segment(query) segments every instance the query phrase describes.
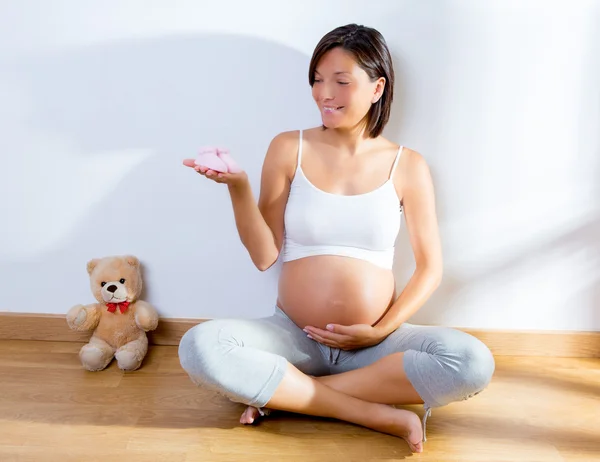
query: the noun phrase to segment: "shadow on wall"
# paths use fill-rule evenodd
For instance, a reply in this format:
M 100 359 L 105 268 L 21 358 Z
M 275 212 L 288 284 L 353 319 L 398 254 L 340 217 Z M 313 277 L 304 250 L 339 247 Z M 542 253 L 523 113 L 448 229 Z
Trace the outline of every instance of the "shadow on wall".
M 517 299 L 527 297 L 533 301 L 530 308 L 539 312 L 545 311 L 548 316 L 562 316 L 554 311 L 558 307 L 562 312 L 577 316 L 565 329 L 590 330 L 597 330 L 598 292 L 600 285 L 600 215 L 586 217 L 585 221 L 564 232 L 542 239 L 537 239 L 520 252 L 509 255 L 505 260 L 498 259 L 491 262 L 485 262 L 485 267 L 478 269 L 474 274 L 462 274 L 457 271 L 453 272 L 451 277 L 432 298 L 432 303 L 460 313 L 463 301 L 467 299 L 472 291 L 488 288 L 488 295 L 478 297 L 483 309 L 497 302 L 497 298 Z M 543 290 L 532 294 L 530 288 L 525 284 L 529 280 L 536 282 L 535 287 L 540 288 L 539 278 L 546 279 L 546 288 L 551 293 L 556 290 L 557 276 L 555 272 L 545 270 L 554 268 L 565 283 L 560 288 L 561 299 L 551 301 L 554 305 L 550 311 L 549 295 Z M 537 317 L 537 322 L 528 328 L 535 329 L 546 329 L 547 319 Z M 568 270 L 576 267 L 580 277 L 574 282 L 570 279 Z M 527 323 L 527 313 L 522 313 L 522 322 Z M 564 270 L 560 270 L 559 265 L 564 262 Z
M 515 324 L 527 328 L 560 328 L 555 325 L 565 320 L 564 330 L 600 331 L 600 206 L 600 138 L 597 127 L 600 120 L 600 66 L 594 58 L 600 54 L 600 4 L 588 17 L 587 37 L 582 37 L 581 45 L 585 47 L 584 67 L 574 69 L 580 76 L 579 86 L 585 90 L 578 101 L 577 142 L 573 144 L 572 151 L 563 154 L 578 159 L 565 174 L 571 176 L 566 183 L 576 185 L 579 203 L 555 209 L 557 226 L 537 235 L 523 236 L 521 241 L 527 241 L 520 251 L 507 245 L 505 254 L 479 260 L 463 270 L 449 262 L 441 285 L 425 305 L 410 321 L 416 323 L 450 325 L 458 327 L 488 326 L 490 317 L 499 323 L 498 328 L 512 328 Z M 395 263 L 399 291 L 403 289 L 414 269 L 414 261 L 406 229 L 404 225 L 398 241 Z M 452 207 L 442 189 L 437 184 L 438 218 L 442 227 L 453 220 Z M 476 125 L 469 135 L 473 139 L 486 132 Z M 443 147 L 434 144 L 432 152 L 443 153 Z M 461 178 L 461 187 L 467 189 L 471 183 Z M 436 175 L 434 158 L 432 169 L 434 180 Z M 514 305 L 528 311 L 511 310 Z M 449 51 L 440 59 L 452 57 Z M 554 294 L 559 294 L 559 299 L 551 299 Z M 476 139 L 483 145 L 489 141 Z M 490 307 L 499 310 L 490 314 Z M 549 311 L 549 301 L 554 312 Z M 530 280 L 535 286 L 527 286 Z
M 19 218 L 12 221 L 8 243 L 4 240 L 0 271 L 12 283 L 3 288 L 3 310 L 63 313 L 74 304 L 92 302 L 85 262 L 92 257 L 125 253 L 137 254 L 145 265 L 146 299 L 155 304 L 164 317 L 214 317 L 226 315 L 258 316 L 273 313 L 276 266 L 264 275 L 254 268 L 238 238 L 226 186 L 210 182 L 182 165 L 182 158 L 194 157 L 200 145 L 225 145 L 246 170 L 257 195 L 262 162 L 269 142 L 277 133 L 319 123 L 307 79 L 309 57 L 285 46 L 251 37 L 208 35 L 119 42 L 33 57 L 10 63 L 11 86 L 23 101 L 13 100 L 14 108 L 27 108 L 5 120 L 7 137 L 0 143 L 16 157 L 16 184 L 26 184 L 24 198 L 14 197 Z M 26 181 L 46 167 L 52 171 L 52 178 L 42 177 L 36 185 Z M 72 223 L 51 240 L 57 223 Z M 142 150 L 144 154 L 131 161 L 130 150 Z M 27 235 L 34 227 L 35 236 Z

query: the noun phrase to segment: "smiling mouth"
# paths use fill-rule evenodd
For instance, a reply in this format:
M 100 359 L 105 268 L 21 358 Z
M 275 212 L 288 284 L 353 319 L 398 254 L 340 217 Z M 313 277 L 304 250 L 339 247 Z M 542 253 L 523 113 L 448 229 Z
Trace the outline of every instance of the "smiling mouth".
M 330 113 L 344 108 L 343 106 L 338 107 L 326 106 L 327 107 L 323 107 L 324 112 Z

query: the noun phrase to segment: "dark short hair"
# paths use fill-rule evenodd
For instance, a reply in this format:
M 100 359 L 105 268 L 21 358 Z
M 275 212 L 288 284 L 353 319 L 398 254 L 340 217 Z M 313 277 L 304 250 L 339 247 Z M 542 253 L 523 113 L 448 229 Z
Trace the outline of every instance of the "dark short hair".
M 386 78 L 382 97 L 375 103 L 373 103 L 367 115 L 367 131 L 370 137 L 374 138 L 380 135 L 389 119 L 393 99 L 394 73 L 392 58 L 386 43 L 381 33 L 373 28 L 355 24 L 349 24 L 337 28 L 329 32 L 320 40 L 315 49 L 309 65 L 309 83 L 312 88 L 314 84 L 316 67 L 323 55 L 332 49 L 338 47 L 352 53 L 359 66 L 365 71 L 372 81 L 382 77 Z

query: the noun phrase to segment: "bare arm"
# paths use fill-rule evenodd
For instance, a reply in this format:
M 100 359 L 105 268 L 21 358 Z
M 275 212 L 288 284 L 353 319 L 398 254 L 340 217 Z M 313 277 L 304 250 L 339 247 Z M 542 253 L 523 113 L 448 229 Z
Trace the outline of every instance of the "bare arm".
M 259 270 L 264 271 L 267 269 L 277 260 L 278 252 L 272 231 L 267 224 L 257 205 L 249 183 L 245 182 L 235 186 L 229 186 L 229 190 L 233 208 L 238 233 L 243 244 L 247 250 L 254 264 Z
M 259 270 L 264 271 L 269 268 L 276 262 L 283 243 L 283 217 L 289 191 L 289 178 L 286 172 L 286 154 L 290 146 L 289 137 L 284 133 L 274 138 L 269 147 L 263 165 L 261 179 L 260 196 L 257 204 L 254 198 L 249 182 L 245 181 L 235 185 L 229 185 L 229 189 L 234 211 L 237 228 L 242 242 L 248 251 L 253 262 Z
M 292 132 L 287 132 L 278 135 L 273 139 L 268 149 L 262 168 L 260 197 L 257 203 L 245 172 L 219 175 L 211 171 L 199 171 L 206 176 L 218 182 L 227 184 L 232 204 L 237 229 L 241 240 L 256 267 L 263 272 L 271 267 L 277 260 L 283 243 L 283 218 L 289 191 L 289 183 L 290 159 L 294 152 L 294 137 Z
M 402 175 L 403 206 L 411 244 L 416 262 L 416 269 L 403 291 L 376 326 L 386 334 L 390 333 L 411 317 L 427 300 L 439 285 L 441 281 L 443 270 L 442 252 L 435 206 L 434 188 L 429 168 L 422 156 L 415 152 L 411 152 L 411 156 L 407 160 L 407 167 Z

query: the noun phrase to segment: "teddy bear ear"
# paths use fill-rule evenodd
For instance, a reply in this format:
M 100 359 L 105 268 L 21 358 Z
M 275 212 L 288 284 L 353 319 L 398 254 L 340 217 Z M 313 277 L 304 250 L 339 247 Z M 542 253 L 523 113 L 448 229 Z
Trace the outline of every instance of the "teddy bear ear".
M 139 260 L 136 256 L 130 255 L 129 255 L 125 257 L 126 262 L 131 266 L 136 267 L 136 268 L 140 266 L 140 264 Z
M 96 267 L 100 260 L 98 259 L 93 259 L 87 262 L 87 270 L 88 274 L 91 274 L 95 267 Z

